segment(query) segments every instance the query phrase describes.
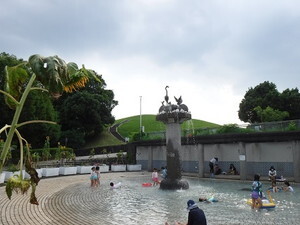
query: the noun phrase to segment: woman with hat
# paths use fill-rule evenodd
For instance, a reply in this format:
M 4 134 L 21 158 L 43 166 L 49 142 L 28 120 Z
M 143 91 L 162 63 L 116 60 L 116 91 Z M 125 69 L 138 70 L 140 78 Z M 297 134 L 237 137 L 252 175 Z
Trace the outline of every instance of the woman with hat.
M 203 225 L 207 225 L 206 217 L 202 209 L 201 210 L 193 200 L 189 200 L 187 203 L 187 210 L 189 211 L 188 218 L 188 222 L 186 225 Z M 186 224 L 181 223 L 177 222 L 174 224 L 179 225 L 184 225 Z M 166 221 L 165 225 L 169 225 Z

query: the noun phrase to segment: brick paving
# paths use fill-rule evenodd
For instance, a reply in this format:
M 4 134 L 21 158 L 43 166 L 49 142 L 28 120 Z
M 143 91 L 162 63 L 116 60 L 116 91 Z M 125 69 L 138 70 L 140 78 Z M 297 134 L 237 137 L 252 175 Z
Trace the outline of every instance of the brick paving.
M 0 225 L 7 225 L 18 224 L 27 225 L 58 225 L 65 224 L 69 225 L 74 224 L 79 224 L 83 225 L 88 224 L 95 224 L 95 221 L 99 221 L 99 216 L 95 217 L 93 209 L 97 210 L 97 205 L 99 201 L 98 196 L 88 194 L 93 189 L 89 187 L 89 174 L 84 175 L 66 176 L 62 176 L 50 178 L 42 178 L 37 187 L 36 194 L 40 205 L 33 205 L 29 203 L 30 191 L 24 195 L 13 193 L 10 201 L 6 195 L 4 186 L 0 187 Z M 112 179 L 116 180 L 120 178 L 124 179 L 124 173 L 103 173 L 101 174 L 103 182 L 107 182 Z M 140 175 L 143 176 L 143 173 L 139 172 L 126 173 L 126 177 L 135 177 Z M 76 204 L 77 205 L 86 205 L 86 211 L 76 211 Z M 67 194 L 66 191 L 70 188 L 74 191 L 74 195 Z M 86 186 L 86 190 L 82 190 L 82 186 Z M 76 189 L 77 185 L 81 185 L 80 188 Z M 82 195 L 78 194 L 82 191 Z M 105 222 L 101 224 L 109 224 Z M 93 199 L 94 196 L 98 199 Z M 74 207 L 68 207 L 73 205 Z

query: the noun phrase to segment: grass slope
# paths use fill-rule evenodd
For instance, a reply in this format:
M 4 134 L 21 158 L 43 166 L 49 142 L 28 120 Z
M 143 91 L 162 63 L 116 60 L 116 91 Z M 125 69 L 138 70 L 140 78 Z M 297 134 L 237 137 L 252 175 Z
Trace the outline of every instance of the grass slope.
M 118 128 L 118 132 L 124 137 L 130 137 L 134 132 L 139 132 L 140 122 L 140 116 L 138 115 L 136 116 L 129 117 L 116 120 L 114 124 L 122 123 Z M 107 129 L 102 132 L 102 134 L 90 140 L 89 139 L 83 148 L 89 148 L 105 146 L 110 146 L 124 144 L 124 143 L 120 141 L 110 134 Z M 156 121 L 156 115 L 142 115 L 142 124 L 145 128 L 145 132 L 150 133 L 148 132 L 165 131 L 165 126 L 162 122 Z M 221 125 L 196 119 L 192 119 L 184 122 L 181 126 L 183 130 L 188 129 L 208 128 L 217 127 Z M 121 123 L 124 121 L 128 121 L 129 122 Z
M 91 148 L 96 147 L 109 146 L 125 144 L 121 141 L 120 141 L 112 135 L 111 134 L 108 130 L 109 129 L 105 129 L 99 136 L 95 137 L 92 139 L 88 140 L 86 144 L 85 143 L 84 148 Z
M 116 120 L 115 124 L 120 123 L 127 120 L 129 122 L 126 122 L 122 124 L 118 127 L 118 131 L 123 137 L 127 137 L 131 136 L 131 134 L 135 132 L 139 132 L 140 122 L 140 116 L 138 115 L 134 116 L 117 120 Z M 144 132 L 148 133 L 151 132 L 161 131 L 165 131 L 165 126 L 162 122 L 156 121 L 156 115 L 142 115 L 142 126 L 144 126 Z M 204 121 L 195 119 L 191 119 L 193 120 L 185 121 L 181 126 L 182 130 L 190 129 L 209 128 L 221 126 L 217 124 Z

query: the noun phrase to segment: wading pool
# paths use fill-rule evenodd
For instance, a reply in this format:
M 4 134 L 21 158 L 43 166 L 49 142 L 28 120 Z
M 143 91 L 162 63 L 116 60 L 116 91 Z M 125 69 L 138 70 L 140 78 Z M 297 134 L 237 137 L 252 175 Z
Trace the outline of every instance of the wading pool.
M 245 182 L 210 179 L 187 178 L 190 185 L 189 190 L 179 190 L 175 191 L 167 190 L 160 190 L 159 187 L 143 187 L 142 184 L 150 181 L 148 176 L 141 176 L 134 178 L 129 178 L 123 177 L 113 182 L 122 182 L 122 188 L 111 190 L 109 187 L 109 180 L 102 181 L 101 186 L 96 188 L 91 188 L 85 183 L 73 185 L 60 191 L 51 197 L 48 201 L 54 203 L 58 202 L 54 213 L 62 214 L 67 213 L 75 221 L 79 224 L 124 224 L 128 225 L 133 224 L 163 224 L 167 221 L 172 224 L 175 221 L 187 222 L 188 211 L 186 209 L 186 202 L 192 198 L 205 213 L 208 224 L 300 224 L 300 199 L 299 195 L 300 191 L 299 184 L 292 184 L 295 191 L 294 193 L 288 193 L 284 192 L 272 193 L 272 196 L 276 203 L 276 208 L 269 210 L 265 209 L 257 210 L 252 210 L 250 206 L 246 204 L 246 200 L 250 198 L 250 189 L 252 182 L 250 181 Z M 198 202 L 199 197 L 210 197 L 212 196 L 220 202 L 208 203 Z M 263 182 L 263 190 L 267 190 L 270 184 L 269 182 Z M 75 198 L 77 201 L 67 200 Z M 60 196 L 64 196 L 63 201 Z

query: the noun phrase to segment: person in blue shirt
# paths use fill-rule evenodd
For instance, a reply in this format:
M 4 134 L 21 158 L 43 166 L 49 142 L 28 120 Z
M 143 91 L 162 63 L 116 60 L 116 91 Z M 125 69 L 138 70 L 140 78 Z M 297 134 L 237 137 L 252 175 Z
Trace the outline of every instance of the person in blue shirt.
M 199 202 L 203 202 L 208 203 L 218 202 L 218 200 L 213 197 L 207 198 L 200 197 L 199 200 Z
M 167 177 L 167 168 L 163 167 L 161 167 L 161 177 L 164 179 L 168 178 Z

